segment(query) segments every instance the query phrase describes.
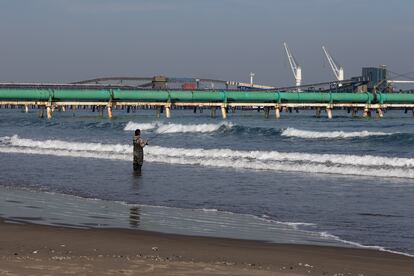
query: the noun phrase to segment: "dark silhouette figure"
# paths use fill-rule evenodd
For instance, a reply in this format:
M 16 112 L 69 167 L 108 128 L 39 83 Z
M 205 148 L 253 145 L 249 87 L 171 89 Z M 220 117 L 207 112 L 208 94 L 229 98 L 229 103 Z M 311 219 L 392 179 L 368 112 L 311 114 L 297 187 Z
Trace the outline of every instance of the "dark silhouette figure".
M 141 169 L 143 164 L 144 158 L 144 154 L 143 149 L 147 144 L 148 146 L 148 141 L 141 138 L 141 133 L 140 129 L 135 129 L 135 134 L 133 140 L 133 168 L 135 173 L 139 175 L 141 175 Z

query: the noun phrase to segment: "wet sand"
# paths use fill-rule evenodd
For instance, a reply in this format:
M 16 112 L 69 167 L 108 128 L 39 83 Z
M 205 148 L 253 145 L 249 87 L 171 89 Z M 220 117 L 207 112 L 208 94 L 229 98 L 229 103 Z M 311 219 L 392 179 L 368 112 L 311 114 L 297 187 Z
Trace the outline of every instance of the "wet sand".
M 371 250 L 297 245 L 270 244 L 263 242 L 173 235 L 133 230 L 105 229 L 77 229 L 32 225 L 11 224 L 0 221 L 0 275 L 59 275 L 63 274 L 90 275 L 414 275 L 414 258 L 390 253 Z

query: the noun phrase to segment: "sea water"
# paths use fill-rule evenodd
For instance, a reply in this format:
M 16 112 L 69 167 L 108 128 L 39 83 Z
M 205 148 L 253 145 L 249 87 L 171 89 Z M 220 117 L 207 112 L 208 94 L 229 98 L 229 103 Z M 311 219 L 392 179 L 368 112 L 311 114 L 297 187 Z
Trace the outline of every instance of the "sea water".
M 143 110 L 133 113 L 114 111 L 115 119 L 100 118 L 97 113 L 82 111 L 55 112 L 51 121 L 38 118 L 35 112 L 23 113 L 16 109 L 1 109 L 0 114 L 0 216 L 12 221 L 41 223 L 74 227 L 109 227 L 132 228 L 180 234 L 252 239 L 283 243 L 293 243 L 344 246 L 360 246 L 414 254 L 414 117 L 401 111 L 388 111 L 383 119 L 352 118 L 344 111 L 336 111 L 334 119 L 316 118 L 312 112 L 282 113 L 281 120 L 265 119 L 263 112 L 236 110 L 225 122 L 218 118 L 210 118 L 208 110 L 196 113 L 189 110 L 173 110 L 172 119 L 155 119 L 155 111 Z M 145 149 L 145 162 L 141 176 L 134 175 L 132 168 L 132 135 L 135 128 L 140 128 L 144 138 L 150 138 L 149 145 Z

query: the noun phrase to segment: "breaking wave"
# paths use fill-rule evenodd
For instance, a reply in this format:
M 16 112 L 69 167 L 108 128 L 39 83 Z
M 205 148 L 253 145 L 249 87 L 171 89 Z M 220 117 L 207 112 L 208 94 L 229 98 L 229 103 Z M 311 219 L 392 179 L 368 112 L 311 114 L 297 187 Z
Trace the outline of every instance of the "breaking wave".
M 187 125 L 183 124 L 174 124 L 152 123 L 144 123 L 128 122 L 124 129 L 126 131 L 132 131 L 138 128 L 142 130 L 152 130 L 157 133 L 209 133 L 217 131 L 224 128 L 231 128 L 233 125 L 230 123 L 225 122 L 216 124 L 191 124 Z
M 352 132 L 336 131 L 322 132 L 302 130 L 293 128 L 288 128 L 282 131 L 281 136 L 290 137 L 294 137 L 306 139 L 336 139 L 357 138 L 361 138 L 373 136 L 387 136 L 395 134 L 393 133 L 376 132 L 364 131 Z
M 294 172 L 317 173 L 347 175 L 405 178 L 414 178 L 414 159 L 408 158 L 387 157 L 370 155 L 322 154 L 295 152 L 261 151 L 246 151 L 227 149 L 175 148 L 156 146 L 149 146 L 145 148 L 147 161 L 154 162 L 224 168 Z M 0 137 L 0 152 L 7 153 L 14 153 L 48 155 L 84 158 L 112 159 L 130 161 L 132 153 L 132 146 L 119 144 L 81 143 L 58 140 L 40 140 L 24 139 L 16 135 L 11 137 Z
M 285 129 L 255 127 L 238 125 L 227 122 L 223 122 L 215 124 L 177 124 L 171 123 L 167 124 L 155 122 L 151 123 L 139 123 L 130 121 L 124 128 L 125 131 L 133 131 L 138 128 L 145 131 L 151 131 L 155 133 L 163 133 L 167 134 L 180 133 L 211 133 L 220 131 L 220 132 L 234 135 L 253 134 L 258 135 L 288 137 L 306 139 L 349 139 L 373 137 L 386 137 L 398 135 L 404 135 L 401 133 L 392 133 L 369 131 L 365 130 L 361 131 L 317 131 L 303 130 L 289 127 Z M 407 136 L 402 138 L 406 140 Z
M 151 130 L 157 127 L 157 123 L 142 123 L 128 122 L 124 129 L 126 131 L 135 131 L 135 129 L 140 129 L 145 131 L 146 130 Z

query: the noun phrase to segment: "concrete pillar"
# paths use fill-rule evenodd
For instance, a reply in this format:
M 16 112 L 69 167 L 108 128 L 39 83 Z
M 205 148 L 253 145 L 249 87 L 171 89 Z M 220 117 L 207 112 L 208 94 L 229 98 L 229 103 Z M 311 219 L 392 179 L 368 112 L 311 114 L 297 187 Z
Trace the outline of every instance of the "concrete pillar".
M 368 107 L 366 107 L 364 108 L 363 117 L 366 118 L 370 117 L 370 111 Z
M 108 114 L 108 118 L 111 119 L 113 118 L 113 109 L 112 105 L 108 105 L 107 108 Z M 102 109 L 103 111 L 103 108 Z
M 52 117 L 52 107 L 51 106 L 47 106 L 47 119 L 49 119 L 49 121 Z
M 270 108 L 269 107 L 265 107 L 264 110 L 265 118 L 268 119 L 270 115 Z
M 333 115 L 332 108 L 327 108 L 326 110 L 328 118 L 328 119 L 332 119 L 333 117 Z
M 25 105 L 25 113 L 29 113 L 29 106 L 27 105 Z
M 275 115 L 276 119 L 280 119 L 281 115 L 280 112 L 280 110 L 281 112 L 280 107 L 276 107 L 275 110 Z
M 211 118 L 216 118 L 216 108 L 217 107 L 213 106 L 211 108 Z
M 319 118 L 320 118 L 321 114 L 321 109 L 322 108 L 318 107 L 316 109 L 316 117 Z
M 161 107 L 157 107 L 156 110 L 156 118 L 159 119 L 160 117 L 161 111 Z
M 99 116 L 102 117 L 103 117 L 104 113 L 103 115 L 104 111 L 104 108 L 101 106 L 96 107 L 98 108 L 99 112 Z
M 165 106 L 166 114 L 166 118 L 171 118 L 171 106 Z
M 358 109 L 357 108 L 353 108 L 352 111 L 352 116 L 353 118 L 357 117 L 357 116 Z
M 221 111 L 222 117 L 224 120 L 227 119 L 227 111 L 225 106 L 221 106 Z
M 384 116 L 383 112 L 381 108 L 378 108 L 377 111 L 377 117 L 379 118 L 383 118 Z
M 41 107 L 39 113 L 39 118 L 44 118 L 44 114 L 45 108 L 43 107 Z

